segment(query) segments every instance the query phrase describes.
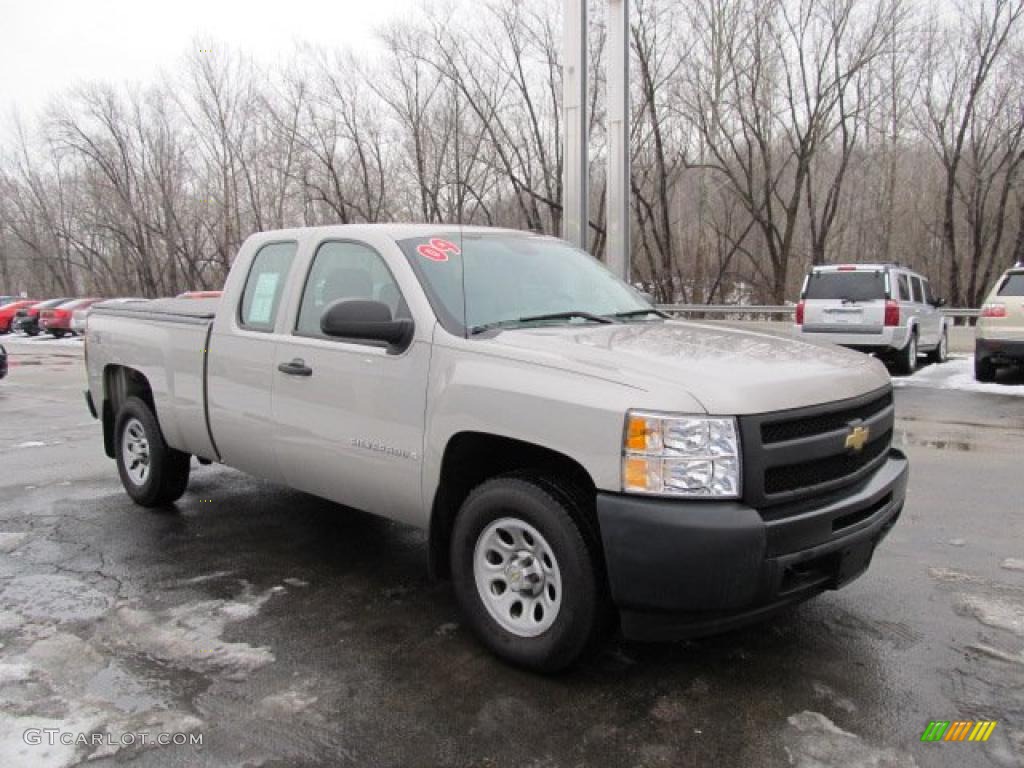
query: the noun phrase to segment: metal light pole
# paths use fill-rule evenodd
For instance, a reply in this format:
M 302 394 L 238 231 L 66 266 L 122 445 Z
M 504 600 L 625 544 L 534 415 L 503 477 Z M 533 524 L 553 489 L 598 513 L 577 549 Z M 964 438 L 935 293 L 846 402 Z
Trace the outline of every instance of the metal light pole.
M 608 136 L 607 181 L 607 264 L 614 273 L 629 283 L 631 276 L 630 239 L 631 212 L 630 207 L 630 106 L 629 83 L 629 0 L 609 0 L 607 23 L 608 64 L 606 76 L 607 82 L 607 132 Z
M 563 97 L 565 134 L 563 201 L 563 238 L 586 251 L 588 244 L 588 203 L 587 66 L 587 0 L 565 0 L 564 29 Z
M 628 281 L 631 275 L 630 252 L 630 162 L 629 37 L 629 0 L 608 0 L 608 67 L 607 71 L 608 157 L 607 180 L 607 264 L 614 273 Z M 565 0 L 565 19 L 563 93 L 565 124 L 563 237 L 584 250 L 588 245 L 588 196 L 587 31 L 587 0 Z

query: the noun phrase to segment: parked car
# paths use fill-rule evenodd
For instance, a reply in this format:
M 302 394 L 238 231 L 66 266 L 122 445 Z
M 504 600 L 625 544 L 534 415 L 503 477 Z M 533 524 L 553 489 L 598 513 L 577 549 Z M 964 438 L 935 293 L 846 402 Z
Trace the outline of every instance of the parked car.
M 86 331 L 88 315 L 93 305 L 73 310 L 72 314 L 71 327 L 72 332 L 76 334 L 82 334 Z M 108 305 L 112 305 L 143 301 L 147 300 L 143 298 L 124 297 L 120 298 L 101 300 Z
M 17 299 L 0 306 L 0 333 L 9 333 L 11 329 L 11 324 L 15 314 L 20 308 L 31 306 L 39 302 L 33 299 Z
M 21 297 L 13 296 L 0 296 L 0 307 L 6 304 L 19 299 Z
M 40 312 L 39 327 L 57 338 L 73 333 L 71 326 L 73 311 L 84 309 L 102 300 L 98 298 L 82 298 L 66 302 L 54 308 L 45 309 Z
M 885 367 L 875 358 L 794 338 L 668 319 L 589 255 L 554 238 L 507 230 L 406 225 L 348 225 L 260 233 L 247 238 L 232 266 L 222 300 L 165 300 L 93 309 L 86 335 L 89 409 L 102 423 L 105 447 L 130 498 L 147 508 L 173 503 L 188 489 L 191 456 L 228 465 L 346 505 L 424 528 L 434 573 L 451 576 L 466 623 L 495 654 L 522 666 L 552 671 L 572 663 L 608 624 L 610 606 L 616 607 L 626 636 L 651 639 L 709 634 L 760 618 L 773 610 L 844 585 L 865 571 L 876 546 L 896 522 L 904 505 L 909 463 L 892 442 L 895 421 L 892 385 Z
M 7 352 L 4 346 L 0 344 L 0 380 L 6 377 L 8 373 L 8 357 Z
M 207 291 L 190 291 L 179 294 L 176 298 L 197 299 L 221 298 L 223 291 L 217 290 L 209 290 Z
M 976 328 L 976 341 L 974 362 L 975 378 L 981 382 L 993 382 L 998 367 L 1015 364 L 1024 364 L 1024 264 L 1019 264 L 1001 276 L 983 304 Z
M 11 332 L 15 333 L 21 332 L 34 337 L 40 333 L 39 320 L 39 311 L 46 309 L 53 308 L 71 300 L 66 297 L 45 301 L 17 310 L 12 321 Z
M 801 337 L 820 339 L 864 352 L 873 353 L 891 362 L 898 373 L 909 374 L 916 370 L 919 352 L 927 352 L 930 360 L 937 363 L 945 362 L 948 355 L 948 323 L 940 309 L 946 302 L 933 296 L 927 279 L 914 271 L 894 264 L 851 264 L 814 267 L 805 278 L 795 316 L 797 331 Z

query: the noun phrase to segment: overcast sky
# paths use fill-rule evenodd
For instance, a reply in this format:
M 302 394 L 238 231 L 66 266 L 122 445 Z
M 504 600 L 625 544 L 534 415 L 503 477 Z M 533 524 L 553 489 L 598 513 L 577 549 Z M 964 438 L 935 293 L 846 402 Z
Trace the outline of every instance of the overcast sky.
M 53 95 L 81 81 L 95 80 L 149 82 L 157 77 L 161 69 L 173 69 L 198 38 L 209 39 L 269 62 L 287 56 L 297 42 L 373 49 L 374 28 L 385 22 L 417 12 L 420 0 L 166 0 L 0 0 L 0 29 L 4 30 L 0 47 L 0 110 L 5 118 L 15 107 L 24 118 L 34 116 Z

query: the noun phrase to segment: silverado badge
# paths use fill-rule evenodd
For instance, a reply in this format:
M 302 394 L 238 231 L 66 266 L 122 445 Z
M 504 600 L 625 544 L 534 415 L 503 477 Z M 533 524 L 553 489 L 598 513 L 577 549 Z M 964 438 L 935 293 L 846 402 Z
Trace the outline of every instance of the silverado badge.
M 870 428 L 865 426 L 858 425 L 851 428 L 845 439 L 845 448 L 854 452 L 860 452 L 869 439 L 870 433 Z

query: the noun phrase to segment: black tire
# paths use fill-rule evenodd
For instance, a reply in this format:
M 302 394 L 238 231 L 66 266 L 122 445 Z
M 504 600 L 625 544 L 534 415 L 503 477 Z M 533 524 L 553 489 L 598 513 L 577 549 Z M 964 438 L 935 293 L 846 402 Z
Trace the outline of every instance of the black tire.
M 555 489 L 543 478 L 524 475 L 507 475 L 488 480 L 472 491 L 462 506 L 455 521 L 451 544 L 451 570 L 456 597 L 470 627 L 484 645 L 501 658 L 518 666 L 545 672 L 556 672 L 576 662 L 607 628 L 608 604 L 599 550 L 592 531 L 581 523 L 580 495 L 570 489 Z M 474 568 L 474 559 L 478 540 L 491 524 L 502 518 L 514 518 L 533 527 L 549 545 L 561 576 L 561 602 L 553 623 L 538 636 L 524 637 L 505 628 L 490 614 L 477 587 Z
M 996 368 L 990 359 L 975 354 L 974 367 L 975 378 L 978 382 L 987 383 L 995 382 Z
M 61 331 L 54 331 L 52 330 L 48 332 L 53 336 L 53 337 L 58 339 L 62 338 L 65 334 Z
M 37 329 L 30 329 L 25 331 L 28 336 L 33 337 L 38 336 L 39 334 L 39 330 Z
M 129 397 L 119 409 L 115 429 L 115 457 L 122 485 L 129 496 L 138 504 L 145 507 L 158 507 L 172 503 L 183 495 L 187 487 L 190 469 L 190 455 L 169 447 L 164 440 L 155 415 L 147 404 L 137 397 Z M 125 431 L 129 425 L 140 425 L 148 446 L 148 474 L 141 483 L 132 478 L 128 466 L 130 458 L 125 451 Z
M 894 362 L 894 368 L 896 372 L 902 375 L 911 375 L 917 370 L 917 361 L 918 339 L 916 331 L 912 331 L 907 343 L 904 348 L 897 353 Z
M 939 342 L 935 348 L 928 353 L 928 359 L 931 364 L 942 364 L 948 361 L 948 329 L 943 329 Z

